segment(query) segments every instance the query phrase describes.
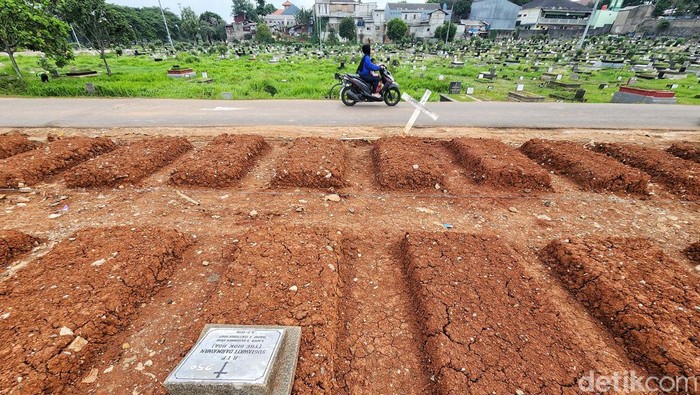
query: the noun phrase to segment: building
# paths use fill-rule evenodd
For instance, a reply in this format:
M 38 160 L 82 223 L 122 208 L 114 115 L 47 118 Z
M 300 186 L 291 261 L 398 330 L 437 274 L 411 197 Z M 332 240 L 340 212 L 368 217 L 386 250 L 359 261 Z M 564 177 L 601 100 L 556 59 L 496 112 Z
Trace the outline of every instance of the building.
M 401 19 L 408 25 L 410 34 L 416 38 L 431 38 L 435 36 L 435 31 L 438 27 L 451 19 L 451 12 L 441 7 L 436 3 L 387 3 L 384 12 L 384 20 L 388 22 L 393 19 Z
M 642 5 L 626 7 L 619 10 L 616 20 L 615 20 L 611 29 L 611 33 L 623 35 L 635 32 L 636 27 L 646 20 L 652 18 L 652 14 L 654 10 L 654 5 L 650 4 Z
M 482 21 L 486 23 L 489 30 L 496 31 L 514 31 L 517 17 L 521 7 L 507 0 L 477 0 L 472 3 L 471 11 L 469 17 L 469 21 Z M 470 25 L 470 30 L 474 27 Z
M 386 33 L 386 25 L 384 17 L 384 9 L 374 9 L 372 12 L 372 16 L 371 20 L 358 20 L 358 36 L 359 42 L 367 43 L 380 42 L 380 43 L 385 41 Z
M 516 27 L 522 30 L 531 30 L 549 33 L 552 31 L 563 30 L 577 31 L 584 29 L 593 10 L 590 8 L 569 0 L 535 0 L 522 6 L 516 20 Z
M 427 39 L 435 37 L 435 32 L 438 27 L 444 25 L 448 20 L 449 12 L 439 8 L 429 13 L 427 19 L 421 19 L 407 23 L 409 27 L 409 34 L 414 37 L 417 38 Z
M 622 6 L 623 0 L 612 0 L 610 6 L 604 5 L 600 10 L 595 10 L 590 18 L 591 22 L 590 24 L 591 28 L 598 29 L 602 28 L 608 25 L 613 25 L 618 15 L 619 11 Z
M 326 30 L 321 34 L 324 40 L 327 36 L 329 28 L 333 28 L 337 33 L 341 19 L 349 17 L 356 21 L 357 27 L 358 40 L 365 40 L 369 39 L 375 41 L 382 40 L 382 28 L 377 29 L 375 22 L 374 12 L 377 8 L 377 2 L 372 2 L 364 3 L 351 0 L 316 0 L 313 9 L 314 17 L 326 23 Z
M 484 37 L 488 35 L 488 31 L 489 27 L 488 23 L 482 20 L 461 20 L 458 27 L 457 36 L 470 37 L 479 36 Z
M 429 19 L 432 12 L 441 9 L 440 5 L 436 3 L 387 3 L 384 12 L 385 16 L 384 18 L 386 22 L 396 18 L 401 19 L 410 26 L 413 23 L 418 23 L 421 21 L 426 21 Z
M 273 13 L 265 16 L 263 19 L 266 25 L 273 31 L 287 32 L 292 27 L 296 25 L 295 17 L 300 10 L 297 6 L 288 1 L 286 1 L 282 4 L 283 8 L 277 10 Z
M 233 23 L 225 25 L 225 28 L 227 36 L 227 42 L 239 41 L 245 39 L 247 35 L 251 36 L 255 29 L 256 24 L 253 22 L 247 19 L 246 15 L 242 14 L 235 14 Z

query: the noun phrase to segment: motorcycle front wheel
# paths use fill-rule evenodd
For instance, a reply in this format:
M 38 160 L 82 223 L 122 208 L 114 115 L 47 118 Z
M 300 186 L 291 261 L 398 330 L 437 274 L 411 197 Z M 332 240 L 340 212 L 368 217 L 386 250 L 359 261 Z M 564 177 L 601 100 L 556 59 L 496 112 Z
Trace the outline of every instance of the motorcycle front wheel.
M 340 93 L 340 97 L 342 102 L 347 106 L 352 106 L 356 104 L 356 101 L 352 99 L 349 95 L 351 88 L 347 86 L 345 86 L 341 89 Z
M 384 98 L 385 103 L 389 106 L 393 106 L 397 105 L 400 101 L 401 99 L 401 95 L 399 89 L 396 87 L 390 87 L 386 92 Z

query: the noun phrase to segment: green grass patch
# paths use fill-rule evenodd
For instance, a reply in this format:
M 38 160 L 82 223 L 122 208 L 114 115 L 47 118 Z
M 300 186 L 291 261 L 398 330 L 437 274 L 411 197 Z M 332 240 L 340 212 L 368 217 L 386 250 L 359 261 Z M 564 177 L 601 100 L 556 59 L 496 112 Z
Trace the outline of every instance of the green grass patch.
M 221 99 L 224 92 L 232 93 L 232 99 L 323 99 L 335 81 L 334 76 L 340 60 L 346 61 L 346 72 L 354 72 L 356 65 L 348 62 L 347 55 L 338 55 L 323 59 L 295 54 L 280 59 L 279 63 L 271 63 L 272 54 L 263 54 L 252 60 L 249 56 L 222 59 L 213 55 L 182 53 L 156 63 L 150 56 L 126 56 L 107 55 L 113 75 L 107 76 L 103 61 L 97 55 L 79 54 L 71 65 L 58 71 L 61 76 L 43 84 L 37 75 L 44 71 L 38 66 L 38 56 L 16 55 L 17 60 L 25 77 L 25 83 L 16 80 L 8 58 L 0 56 L 0 89 L 4 95 L 39 97 L 77 97 L 81 96 L 212 99 Z M 540 77 L 547 69 L 543 65 L 535 72 L 528 64 L 497 65 L 497 76 L 494 80 L 479 79 L 478 75 L 489 70 L 492 65 L 467 59 L 463 68 L 451 68 L 449 59 L 436 58 L 413 62 L 403 60 L 399 67 L 390 67 L 403 92 L 419 99 L 427 88 L 432 91 L 431 101 L 438 101 L 440 93 L 448 93 L 450 81 L 462 82 L 462 94 L 452 96 L 459 100 L 471 100 L 464 95 L 467 87 L 474 87 L 474 97 L 480 100 L 506 101 L 509 91 L 514 91 L 518 83 L 524 84 L 526 92 L 545 96 L 547 101 L 555 101 L 548 95 L 562 90 L 548 86 Z M 570 70 L 553 70 L 563 76 L 562 82 L 578 82 L 586 91 L 585 100 L 590 103 L 610 103 L 613 94 L 635 74 L 628 67 L 618 70 L 608 69 L 580 75 L 580 80 L 572 81 Z M 636 87 L 651 89 L 668 89 L 666 85 L 677 84 L 676 94 L 679 104 L 700 104 L 698 78 L 691 75 L 684 80 L 638 80 Z M 199 76 L 195 79 L 175 79 L 167 77 L 167 70 L 176 65 L 194 69 Z M 99 75 L 80 78 L 65 77 L 65 73 L 75 70 L 95 70 Z M 213 81 L 209 83 L 197 83 L 204 71 Z M 96 91 L 90 95 L 86 89 L 86 83 L 92 83 Z M 598 88 L 602 84 L 608 84 L 607 88 Z

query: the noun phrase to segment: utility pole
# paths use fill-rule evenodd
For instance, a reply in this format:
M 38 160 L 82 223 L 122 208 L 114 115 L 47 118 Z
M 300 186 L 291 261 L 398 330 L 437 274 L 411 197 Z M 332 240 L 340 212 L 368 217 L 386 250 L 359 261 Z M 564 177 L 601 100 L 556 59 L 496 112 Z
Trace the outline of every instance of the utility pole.
M 322 51 L 322 39 L 321 24 L 321 20 L 320 16 L 316 15 L 317 21 L 317 27 L 319 39 L 319 51 L 323 52 Z
M 454 6 L 454 2 L 457 0 L 453 0 L 449 17 L 450 17 L 448 20 L 447 27 L 445 43 L 447 46 L 450 30 L 452 21 L 451 23 L 451 19 L 452 17 Z
M 78 45 L 80 50 L 82 50 L 82 47 L 79 41 L 76 33 L 74 28 L 72 24 L 70 24 L 71 29 L 76 42 Z
M 592 13 L 589 17 L 584 31 L 582 36 L 579 42 L 578 41 L 577 49 L 581 49 L 583 46 L 586 37 L 590 28 L 591 23 L 594 15 L 595 15 L 597 11 L 597 7 L 599 3 L 599 0 L 595 0 Z
M 162 1 L 158 0 L 159 5 L 161 12 L 163 20 L 165 26 L 168 39 L 171 46 L 171 48 L 173 51 L 174 52 L 175 50 L 170 33 L 164 13 L 161 2 Z

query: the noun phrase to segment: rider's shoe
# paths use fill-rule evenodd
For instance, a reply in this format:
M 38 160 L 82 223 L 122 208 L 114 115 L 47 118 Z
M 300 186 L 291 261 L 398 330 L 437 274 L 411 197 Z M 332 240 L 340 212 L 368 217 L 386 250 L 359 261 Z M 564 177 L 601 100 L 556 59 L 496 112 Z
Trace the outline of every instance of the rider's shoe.
M 376 98 L 381 98 L 381 94 L 379 93 L 373 93 L 372 96 Z

